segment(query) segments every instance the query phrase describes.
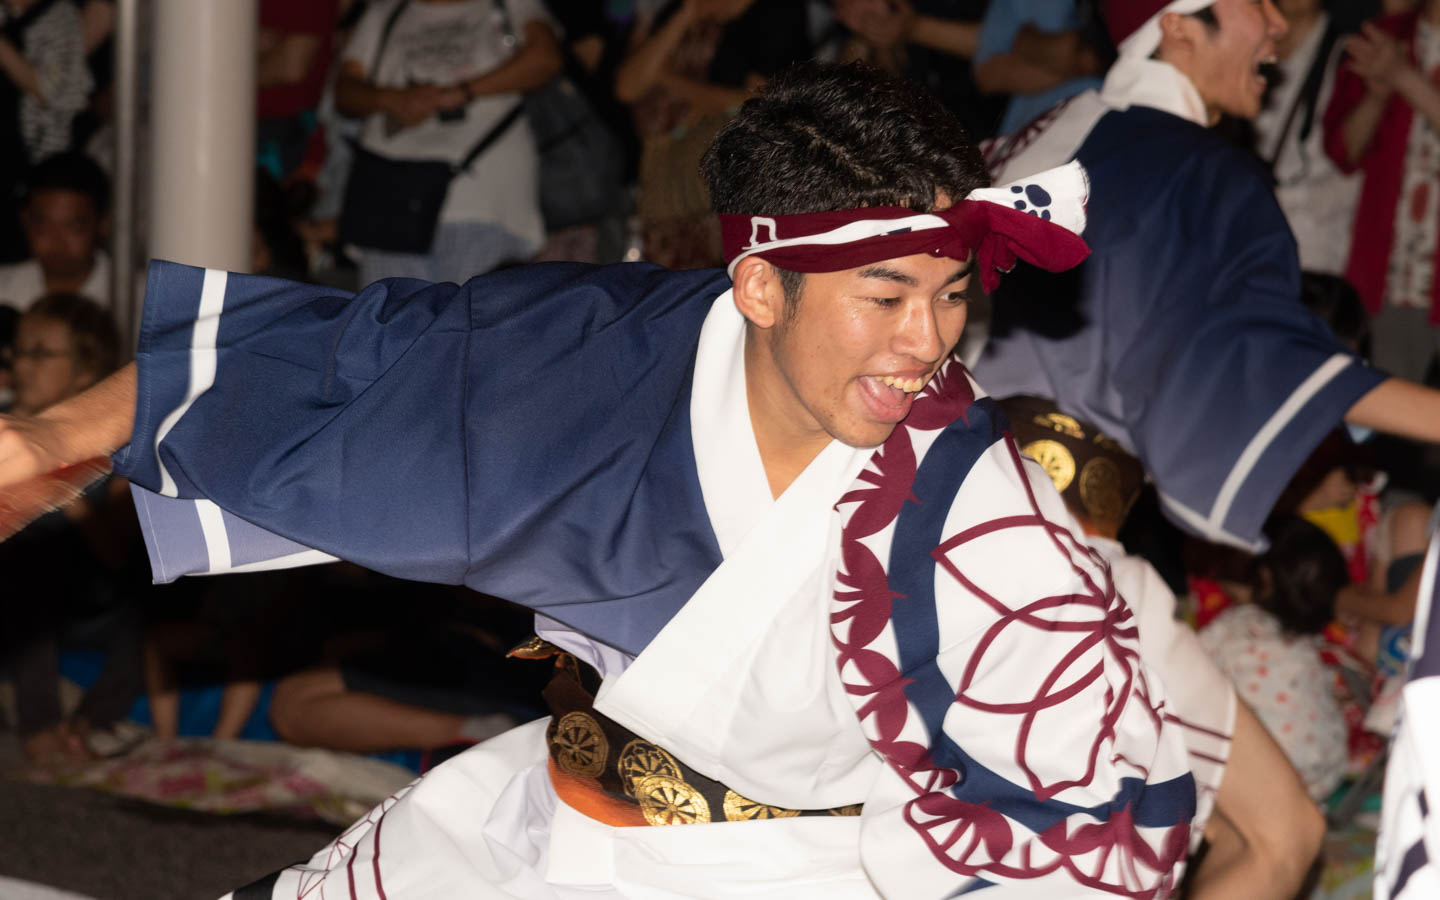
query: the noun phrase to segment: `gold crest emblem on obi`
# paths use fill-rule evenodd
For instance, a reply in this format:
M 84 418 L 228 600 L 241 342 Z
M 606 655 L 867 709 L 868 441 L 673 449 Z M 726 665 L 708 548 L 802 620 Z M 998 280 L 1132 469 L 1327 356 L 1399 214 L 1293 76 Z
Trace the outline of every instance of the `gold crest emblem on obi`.
M 577 777 L 594 778 L 603 773 L 609 750 L 608 741 L 598 723 L 590 716 L 581 712 L 571 712 L 562 717 L 556 725 L 553 741 L 556 761 L 562 772 Z

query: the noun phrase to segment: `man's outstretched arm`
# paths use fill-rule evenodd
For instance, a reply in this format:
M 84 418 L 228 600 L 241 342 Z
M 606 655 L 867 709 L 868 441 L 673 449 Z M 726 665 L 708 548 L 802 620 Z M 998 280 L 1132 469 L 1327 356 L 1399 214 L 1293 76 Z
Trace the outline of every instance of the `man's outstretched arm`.
M 91 388 L 31 418 L 0 416 L 0 489 L 65 465 L 108 454 L 129 442 L 135 412 L 137 387 L 136 365 L 132 362 Z
M 1377 385 L 1352 405 L 1344 419 L 1348 423 L 1367 427 L 1380 432 L 1421 442 L 1440 443 L 1440 390 L 1392 377 Z

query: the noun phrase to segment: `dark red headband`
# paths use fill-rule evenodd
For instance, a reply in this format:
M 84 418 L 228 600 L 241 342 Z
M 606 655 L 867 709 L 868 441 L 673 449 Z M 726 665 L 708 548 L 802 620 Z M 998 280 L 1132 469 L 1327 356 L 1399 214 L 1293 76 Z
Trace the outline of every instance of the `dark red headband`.
M 1052 170 L 1027 183 L 980 190 L 946 210 L 922 214 L 903 207 L 879 207 L 779 216 L 720 215 L 725 260 L 732 277 L 736 263 L 747 256 L 758 255 L 779 268 L 806 273 L 841 271 L 889 259 L 922 253 L 964 261 L 974 254 L 984 288 L 988 293 L 997 286 L 1001 274 L 1012 270 L 1018 258 L 1053 273 L 1072 268 L 1089 256 L 1089 246 L 1070 228 L 1083 229 L 1084 173 L 1073 163 L 1074 171 Z M 1040 182 L 1057 183 L 1068 184 L 1078 196 L 1056 198 Z M 1055 222 L 1052 210 L 1069 228 Z

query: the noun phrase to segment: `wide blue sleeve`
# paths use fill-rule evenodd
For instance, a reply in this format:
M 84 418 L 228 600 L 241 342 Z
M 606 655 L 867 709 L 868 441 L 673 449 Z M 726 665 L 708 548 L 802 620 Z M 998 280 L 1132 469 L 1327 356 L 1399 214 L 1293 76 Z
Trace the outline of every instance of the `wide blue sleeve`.
M 378 282 L 356 295 L 271 279 L 158 263 L 152 265 L 138 356 L 139 388 L 132 442 L 115 455 L 117 470 L 151 493 L 140 505 L 142 519 L 180 521 L 166 539 L 149 534 L 159 577 L 185 574 L 172 553 L 227 559 L 206 541 L 217 533 L 227 538 L 232 568 L 252 566 L 260 555 L 304 561 L 310 552 L 346 559 L 399 577 L 471 585 L 583 627 L 593 615 L 606 622 L 598 637 L 622 647 L 647 640 L 651 619 L 665 620 L 719 561 L 694 472 L 688 425 L 689 377 L 701 323 L 713 299 L 729 284 L 721 272 L 671 273 L 649 266 L 534 266 L 477 278 L 462 286 L 397 279 Z
M 1105 118 L 1086 146 L 1109 143 L 1114 152 L 1096 154 L 1089 230 L 1094 253 L 1084 272 L 1085 309 L 1104 336 L 1107 401 L 1154 480 L 1168 514 L 1188 529 L 1212 540 L 1256 546 L 1273 504 L 1301 463 L 1327 433 L 1340 425 L 1352 404 L 1387 377 L 1337 342 L 1326 326 L 1300 302 L 1299 266 L 1292 235 L 1268 185 L 1251 160 L 1186 122 L 1181 132 L 1141 133 L 1148 141 L 1126 147 L 1131 114 Z M 1143 110 L 1145 119 L 1165 115 Z

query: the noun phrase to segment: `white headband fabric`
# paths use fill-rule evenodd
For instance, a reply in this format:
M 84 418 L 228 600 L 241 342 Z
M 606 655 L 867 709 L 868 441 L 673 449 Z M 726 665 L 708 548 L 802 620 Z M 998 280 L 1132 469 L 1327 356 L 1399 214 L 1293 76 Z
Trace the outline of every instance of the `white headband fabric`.
M 1122 41 L 1117 48 L 1118 58 L 1123 59 L 1147 59 L 1159 48 L 1162 36 L 1160 20 L 1166 13 L 1191 14 L 1214 5 L 1215 0 L 1173 0 Z

